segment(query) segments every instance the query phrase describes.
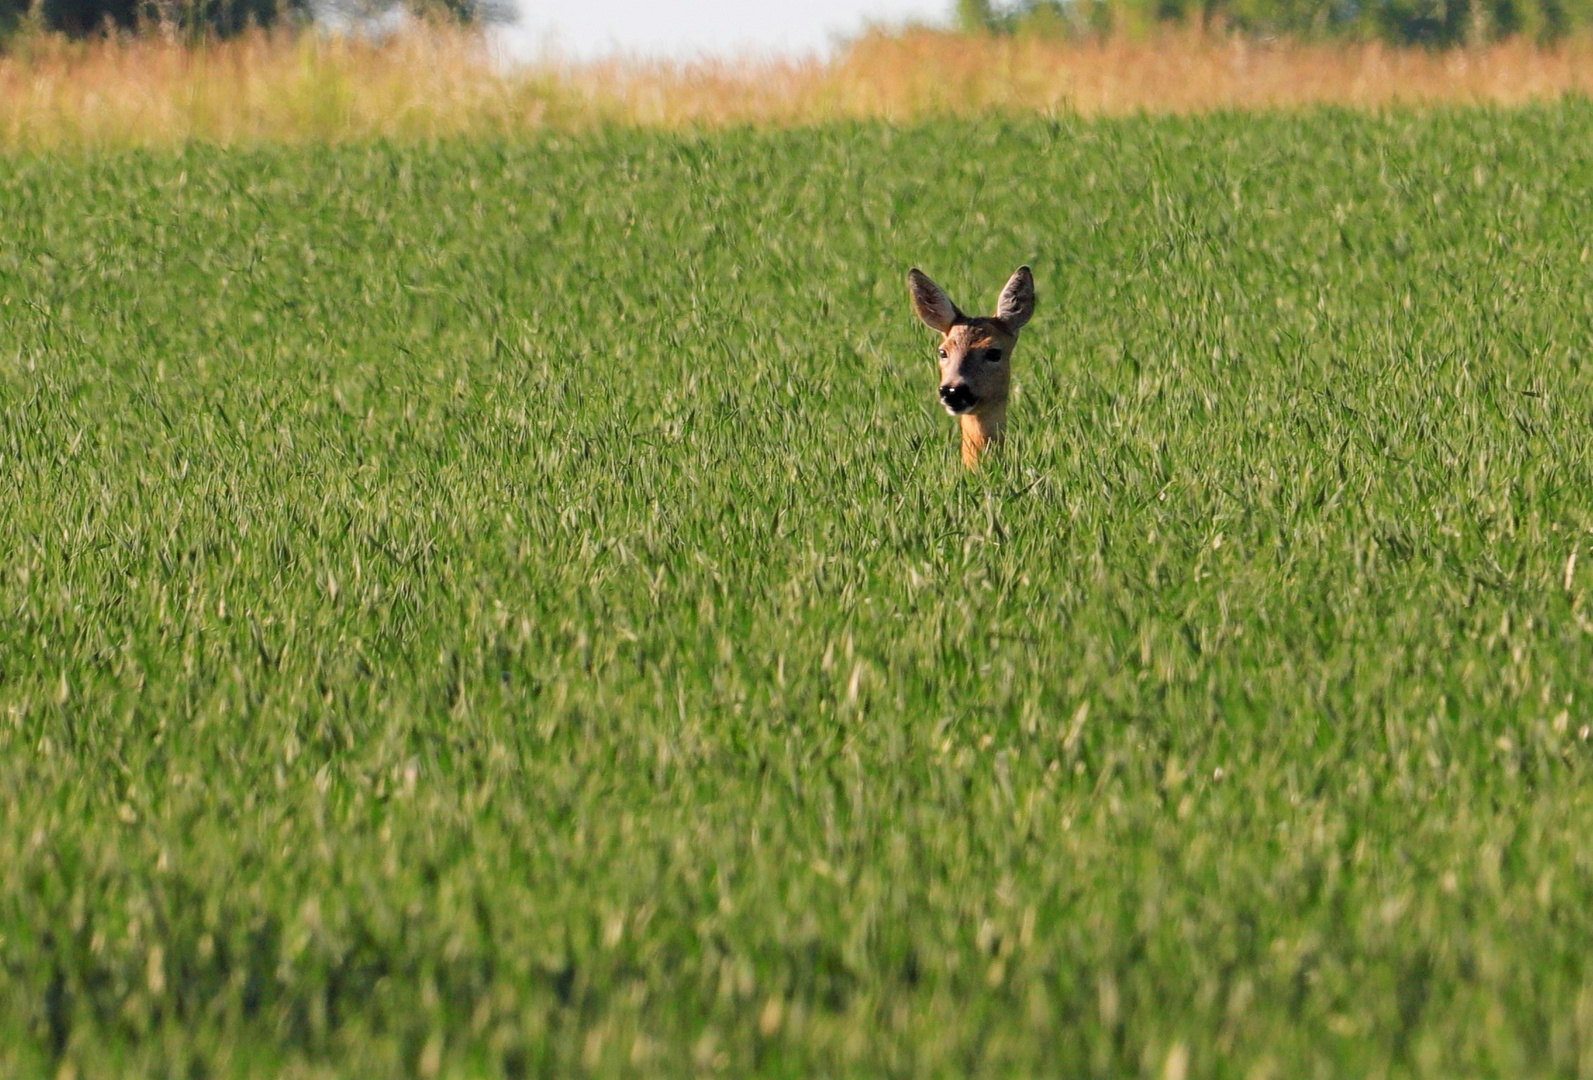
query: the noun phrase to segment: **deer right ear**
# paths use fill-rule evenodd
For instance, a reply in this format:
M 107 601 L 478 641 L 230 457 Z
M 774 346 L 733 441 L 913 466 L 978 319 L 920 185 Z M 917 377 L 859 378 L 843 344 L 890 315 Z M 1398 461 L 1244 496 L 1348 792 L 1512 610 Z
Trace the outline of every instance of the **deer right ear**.
M 926 325 L 944 335 L 962 318 L 961 313 L 943 289 L 915 267 L 908 272 L 908 283 L 915 313 Z
M 1020 267 L 1009 279 L 998 301 L 996 317 L 1004 322 L 1013 333 L 1017 333 L 1032 317 L 1036 302 L 1033 278 L 1030 267 L 1026 265 Z

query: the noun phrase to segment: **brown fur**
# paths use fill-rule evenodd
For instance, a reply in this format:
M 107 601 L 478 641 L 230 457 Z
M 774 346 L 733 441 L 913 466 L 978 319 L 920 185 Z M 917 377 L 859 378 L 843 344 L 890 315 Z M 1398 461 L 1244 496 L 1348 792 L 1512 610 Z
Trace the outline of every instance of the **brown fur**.
M 1019 332 L 1032 315 L 1035 299 L 1031 272 L 1026 265 L 1013 274 L 1003 291 L 994 317 L 965 317 L 940 287 L 915 267 L 907 275 L 915 312 L 924 323 L 942 334 L 939 355 L 941 400 L 960 423 L 962 461 L 970 468 L 976 467 L 983 456 L 1003 442 L 1011 377 L 1011 358 Z M 990 359 L 992 350 L 999 352 L 999 359 Z

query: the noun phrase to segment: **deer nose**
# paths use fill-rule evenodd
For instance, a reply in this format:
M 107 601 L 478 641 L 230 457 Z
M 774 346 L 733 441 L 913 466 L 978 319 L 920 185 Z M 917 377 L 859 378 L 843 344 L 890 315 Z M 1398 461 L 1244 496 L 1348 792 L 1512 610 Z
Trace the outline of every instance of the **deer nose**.
M 939 389 L 939 399 L 948 410 L 955 412 L 965 411 L 973 406 L 975 400 L 974 396 L 967 386 L 960 385 L 942 385 Z

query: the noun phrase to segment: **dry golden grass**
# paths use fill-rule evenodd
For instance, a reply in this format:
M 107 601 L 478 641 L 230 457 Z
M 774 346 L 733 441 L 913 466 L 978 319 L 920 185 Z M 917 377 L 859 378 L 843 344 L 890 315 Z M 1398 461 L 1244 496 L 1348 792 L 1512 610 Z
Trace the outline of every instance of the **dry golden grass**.
M 260 34 L 194 47 L 152 39 L 75 43 L 36 37 L 0 58 L 0 147 L 41 148 L 384 137 L 404 139 L 615 123 L 672 127 L 816 123 L 835 119 L 881 117 L 897 121 L 998 111 L 1071 111 L 1082 115 L 1289 107 L 1326 103 L 1363 107 L 1441 103 L 1515 104 L 1593 90 L 1593 40 L 1573 41 L 1548 50 L 1517 41 L 1445 54 L 1368 45 L 1312 45 L 1176 35 L 1145 41 L 1068 42 L 1039 38 L 974 38 L 921 30 L 864 36 L 831 61 L 763 61 L 668 64 L 627 61 L 511 68 L 495 63 L 480 38 L 448 30 L 409 34 L 380 45 L 325 37 Z
M 1085 115 L 1290 107 L 1321 104 L 1369 107 L 1448 102 L 1514 105 L 1593 89 L 1593 40 L 1577 40 L 1549 50 L 1517 40 L 1465 51 L 1439 52 L 1364 44 L 1305 44 L 1172 34 L 1156 39 L 1069 43 L 1043 39 L 986 39 L 973 44 L 950 34 L 919 33 L 863 39 L 835 65 L 827 80 L 853 110 L 888 115 L 914 109 L 944 112 L 989 109 L 1068 109 Z
M 0 146 L 27 147 L 149 145 L 198 140 L 225 143 L 385 137 L 407 139 L 528 128 L 556 122 L 550 110 L 559 92 L 540 71 L 505 78 L 476 36 L 442 31 L 399 36 L 381 45 L 319 35 L 253 34 L 229 41 L 190 46 L 150 37 L 77 43 L 51 37 L 34 37 L 0 60 Z

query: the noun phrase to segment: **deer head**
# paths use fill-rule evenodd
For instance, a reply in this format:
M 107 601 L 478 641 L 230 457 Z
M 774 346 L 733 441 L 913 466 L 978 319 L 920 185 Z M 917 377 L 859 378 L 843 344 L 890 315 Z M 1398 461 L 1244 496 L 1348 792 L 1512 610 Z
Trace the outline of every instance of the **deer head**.
M 943 336 L 938 350 L 940 375 L 939 398 L 948 413 L 959 418 L 962 434 L 962 457 L 966 466 L 975 467 L 984 454 L 1003 439 L 1010 383 L 1012 355 L 1019 332 L 1030 319 L 1036 302 L 1031 268 L 1023 265 L 1010 277 L 998 300 L 995 315 L 986 318 L 965 316 L 942 288 L 915 267 L 908 272 L 908 283 L 915 312 L 923 322 Z

